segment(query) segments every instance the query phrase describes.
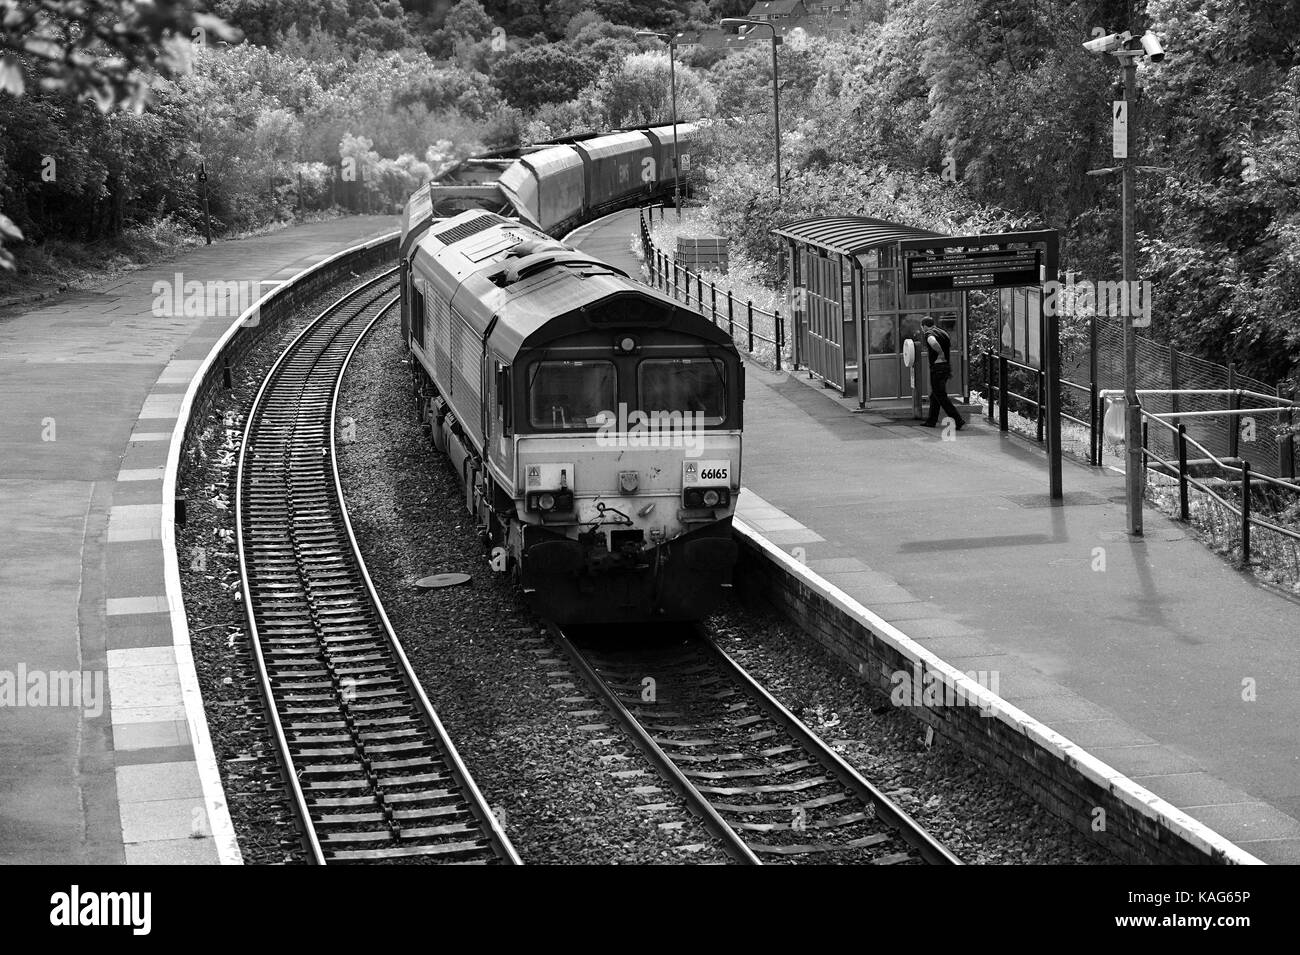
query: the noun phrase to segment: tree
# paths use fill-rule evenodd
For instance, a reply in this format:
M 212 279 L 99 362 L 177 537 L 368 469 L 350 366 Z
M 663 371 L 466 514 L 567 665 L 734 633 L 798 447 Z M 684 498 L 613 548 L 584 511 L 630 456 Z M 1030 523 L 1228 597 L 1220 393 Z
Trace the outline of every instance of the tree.
M 447 15 L 443 28 L 456 40 L 483 40 L 491 35 L 494 24 L 479 0 L 459 0 Z
M 237 34 L 222 19 L 194 11 L 189 3 L 169 0 L 155 4 L 138 4 L 120 0 L 44 0 L 40 3 L 7 4 L 0 22 L 0 95 L 22 96 L 27 87 L 29 70 L 44 91 L 63 91 L 78 99 L 91 98 L 104 113 L 125 100 L 139 112 L 148 96 L 148 73 L 158 70 L 171 73 L 187 66 L 191 39 L 218 38 L 233 40 Z M 0 270 L 13 270 L 13 256 L 2 247 L 3 241 L 21 239 L 21 232 L 8 217 L 0 214 Z
M 716 23 L 724 18 L 744 17 L 753 6 L 752 0 L 708 0 L 707 5 L 712 22 Z
M 544 11 L 548 35 L 557 40 L 565 36 L 570 22 L 580 13 L 593 11 L 594 0 L 551 0 L 546 5 Z
M 556 103 L 573 99 L 580 90 L 595 79 L 596 71 L 590 61 L 558 44 L 550 44 L 525 49 L 509 54 L 496 63 L 494 69 L 495 83 L 507 101 L 519 109 L 532 110 L 546 103 Z
M 235 39 L 238 33 L 217 17 L 193 11 L 189 3 L 171 0 L 154 4 L 139 4 L 123 0 L 45 0 L 38 4 L 8 5 L 0 24 L 0 91 L 20 96 L 27 87 L 19 57 L 28 59 L 43 89 L 68 91 L 79 98 L 92 98 L 104 112 L 123 100 L 139 108 L 147 95 L 149 71 L 178 72 L 187 68 L 190 43 Z
M 670 122 L 671 116 L 670 69 L 668 54 L 665 50 L 633 54 L 601 74 L 595 85 L 595 100 L 607 126 L 616 127 Z M 698 73 L 683 65 L 676 69 L 677 95 L 677 115 L 681 121 L 713 115 L 715 102 L 713 92 Z

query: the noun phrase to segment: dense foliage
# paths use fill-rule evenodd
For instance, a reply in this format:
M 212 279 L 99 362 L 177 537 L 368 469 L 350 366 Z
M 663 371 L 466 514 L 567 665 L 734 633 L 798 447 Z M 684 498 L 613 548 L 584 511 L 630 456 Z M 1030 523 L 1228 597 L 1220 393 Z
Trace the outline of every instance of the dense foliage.
M 1188 351 L 1271 380 L 1294 374 L 1300 361 L 1300 6 L 1261 0 L 866 0 L 834 38 L 789 42 L 780 48 L 784 197 L 778 205 L 773 187 L 771 47 L 763 37 L 730 52 L 687 46 L 676 50 L 677 111 L 680 119 L 713 118 L 704 165 L 712 217 L 776 275 L 770 226 L 794 216 L 848 209 L 945 230 L 1043 226 L 1062 230 L 1065 266 L 1095 280 L 1119 279 L 1119 195 L 1115 177 L 1090 177 L 1087 170 L 1111 165 L 1109 104 L 1119 72 L 1113 58 L 1086 53 L 1080 42 L 1105 31 L 1154 29 L 1164 40 L 1169 56 L 1138 71 L 1142 98 L 1135 117 L 1144 164 L 1163 168 L 1141 175 L 1138 193 L 1139 275 L 1156 287 L 1154 334 Z M 248 228 L 313 207 L 395 208 L 408 190 L 456 158 L 483 147 L 670 119 L 667 45 L 635 32 L 695 30 L 748 11 L 746 0 L 213 0 L 201 15 L 182 2 L 156 3 L 146 18 L 123 0 L 43 0 L 44 19 L 33 48 L 5 18 L 0 78 L 0 207 L 33 241 L 112 238 L 128 228 L 165 221 L 193 229 L 202 217 L 196 172 L 203 163 L 216 230 Z M 157 70 L 146 106 L 139 95 L 145 69 Z M 105 111 L 113 101 L 144 108 Z

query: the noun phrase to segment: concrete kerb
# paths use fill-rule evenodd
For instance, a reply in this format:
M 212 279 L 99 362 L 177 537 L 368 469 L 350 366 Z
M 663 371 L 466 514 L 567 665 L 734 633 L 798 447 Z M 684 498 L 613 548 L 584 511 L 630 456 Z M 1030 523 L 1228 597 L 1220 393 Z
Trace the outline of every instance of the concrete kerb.
M 1110 794 L 1204 856 L 1206 861 L 1233 864 L 1263 864 L 1260 860 L 1013 705 L 946 662 L 775 545 L 741 519 L 733 517 L 733 527 L 740 541 L 782 571 L 825 599 L 854 622 L 907 659 L 935 676 L 958 697 L 975 703 L 1010 730 L 1030 740 L 1041 751 L 1066 765 L 1083 779 Z
M 217 764 L 190 646 L 190 635 L 183 601 L 174 525 L 181 454 L 190 432 L 191 417 L 206 404 L 206 396 L 215 376 L 221 372 L 223 358 L 238 348 L 241 329 L 258 328 L 258 336 L 266 330 L 260 321 L 254 326 L 244 324 L 255 315 L 264 318 L 269 306 L 287 298 L 310 280 L 330 276 L 341 265 L 377 256 L 382 247 L 392 244 L 395 252 L 399 234 L 394 232 L 336 253 L 269 291 L 238 316 L 213 345 L 194 374 L 181 401 L 168 452 L 163 477 L 160 537 L 163 545 L 164 579 L 174 650 L 194 755 L 215 845 L 221 864 L 243 864 Z

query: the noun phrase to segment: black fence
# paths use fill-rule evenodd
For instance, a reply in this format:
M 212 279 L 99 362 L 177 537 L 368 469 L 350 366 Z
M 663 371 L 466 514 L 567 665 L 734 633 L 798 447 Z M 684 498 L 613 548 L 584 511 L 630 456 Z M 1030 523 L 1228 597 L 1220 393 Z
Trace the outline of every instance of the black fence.
M 651 208 L 642 210 L 640 218 L 640 236 L 645 265 L 649 272 L 649 284 L 695 310 L 719 327 L 727 327 L 733 343 L 778 371 L 782 368 L 783 354 L 787 348 L 784 320 L 779 310 L 767 311 L 754 305 L 751 298 L 741 303 L 730 290 L 719 291 L 714 280 L 706 283 L 701 275 L 677 263 L 674 255 L 655 246 L 651 237 L 648 217 L 654 214 Z

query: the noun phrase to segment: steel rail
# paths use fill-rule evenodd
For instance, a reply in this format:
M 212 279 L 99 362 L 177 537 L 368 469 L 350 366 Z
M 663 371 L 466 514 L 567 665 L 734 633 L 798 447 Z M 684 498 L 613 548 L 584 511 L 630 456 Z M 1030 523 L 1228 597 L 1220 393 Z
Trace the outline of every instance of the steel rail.
M 370 320 L 349 350 L 340 367 L 330 404 L 329 419 L 331 423 L 329 452 L 334 486 L 345 531 L 366 589 L 380 620 L 399 666 L 400 674 L 434 736 L 440 741 L 455 779 L 469 797 L 471 811 L 485 829 L 490 832 L 497 856 L 513 864 L 523 864 L 517 853 L 465 765 L 458 751 L 428 698 L 406 655 L 373 584 L 353 530 L 338 470 L 337 429 L 331 425 L 337 420 L 338 402 L 344 376 L 353 355 L 367 335 L 398 299 L 394 299 Z
M 362 340 L 393 307 L 396 297 L 379 306 L 373 316 L 365 316 L 390 290 L 383 289 L 367 299 L 367 293 L 392 281 L 396 268 L 366 282 L 331 304 L 283 349 L 260 386 L 246 418 L 236 476 L 236 542 L 250 642 L 280 764 L 311 861 L 321 865 L 330 862 L 317 823 L 348 824 L 378 821 L 369 817 L 382 815 L 390 842 L 477 833 L 483 840 L 447 845 L 408 845 L 350 852 L 344 847 L 335 857 L 341 860 L 399 856 L 409 858 L 438 854 L 489 852 L 501 861 L 517 864 L 520 860 L 482 796 L 423 691 L 392 628 L 370 578 L 347 513 L 337 464 L 335 423 L 343 375 Z M 362 665 L 366 685 L 393 685 L 389 674 L 395 673 L 400 689 L 375 691 L 375 698 L 396 698 L 378 708 L 400 713 L 395 720 L 366 721 L 364 727 L 378 727 L 380 743 L 370 753 L 366 731 L 357 727 L 347 695 L 338 711 L 351 738 L 351 747 L 374 795 L 375 811 L 316 817 L 299 777 L 308 758 L 296 759 L 281 716 L 257 618 L 244 527 L 247 516 L 245 486 L 253 433 L 261 425 L 264 404 L 290 362 L 305 358 L 305 367 L 294 372 L 304 383 L 324 361 L 335 376 L 323 408 L 302 422 L 307 430 L 329 429 L 328 447 L 321 450 L 329 459 L 329 483 L 335 499 L 314 506 L 340 518 L 334 531 L 346 545 L 344 577 L 350 572 L 361 582 L 365 597 L 355 612 L 363 616 L 368 609 L 379 624 L 378 645 L 387 650 L 389 659 Z M 444 769 L 457 788 L 450 794 L 429 787 L 413 793 L 387 791 L 407 785 L 426 785 L 429 777 L 377 776 L 384 769 L 404 769 L 418 764 L 427 769 Z M 332 747 L 333 740 L 301 735 L 301 748 L 318 747 L 313 756 L 317 772 L 340 775 L 352 772 L 346 764 L 323 761 L 349 753 L 347 747 Z M 318 606 L 311 598 L 312 582 L 300 576 L 299 580 L 319 646 L 329 647 L 329 637 L 316 622 L 316 611 L 328 608 L 324 597 Z M 324 836 L 331 841 L 379 842 L 382 830 L 356 829 Z M 474 822 L 420 828 L 418 822 L 403 833 L 399 821 L 457 815 Z M 344 308 L 357 307 L 325 340 L 314 344 L 310 338 Z M 364 643 L 366 624 L 350 625 L 333 635 L 341 644 L 354 641 Z M 322 798 L 317 805 L 322 809 L 359 805 L 368 797 Z M 403 706 L 416 718 L 403 729 L 388 734 L 382 730 L 386 722 L 400 725 L 410 718 L 399 716 Z M 336 691 L 339 680 L 333 660 L 323 651 L 323 666 Z M 458 804 L 405 809 L 401 806 L 432 802 L 441 797 L 460 799 Z M 282 466 L 293 467 L 293 436 L 284 442 Z M 355 335 L 342 359 L 328 354 L 332 346 Z M 420 754 L 409 761 L 398 756 L 391 767 L 383 765 L 386 756 L 412 750 Z M 333 786 L 325 782 L 316 790 L 355 789 L 358 784 Z M 316 353 L 298 354 L 309 343 L 320 349 Z M 284 693 L 303 692 L 304 687 L 287 687 Z M 298 733 L 317 724 L 300 722 Z M 296 417 L 289 428 L 295 434 L 300 423 Z M 349 604 L 344 580 L 342 606 Z M 312 521 L 304 522 L 304 532 L 312 533 Z M 422 726 L 423 739 L 409 731 Z M 389 747 L 383 744 L 389 737 L 400 740 Z M 298 679 L 316 679 L 311 673 L 298 675 Z M 295 671 L 287 670 L 280 678 L 292 678 Z M 287 517 L 292 522 L 295 509 L 290 507 Z M 320 731 L 334 728 L 322 721 Z
M 708 656 L 731 682 L 757 703 L 768 718 L 791 735 L 803 750 L 865 806 L 870 807 L 875 818 L 892 830 L 928 864 L 958 865 L 962 862 L 931 836 L 903 810 L 849 765 L 768 692 L 696 626 L 693 633 Z M 632 737 L 632 741 L 653 763 L 673 790 L 685 799 L 691 809 L 703 818 L 706 828 L 723 842 L 723 847 L 733 858 L 748 864 L 764 864 L 755 851 L 655 740 L 581 650 L 553 624 L 550 630 L 567 654 Z
M 255 618 L 245 546 L 242 516 L 243 512 L 244 476 L 252 423 L 277 372 L 299 344 L 321 324 L 363 290 L 391 278 L 398 270 L 394 269 L 345 294 L 328 306 L 284 348 L 265 376 L 245 417 L 235 478 L 234 520 L 237 558 L 240 567 L 242 599 L 250 643 L 267 712 L 270 727 L 282 770 L 311 860 L 314 864 L 325 865 L 325 858 L 297 775 L 292 769 L 294 763 L 276 704 Z
M 722 842 L 724 850 L 734 861 L 749 865 L 763 864 L 740 835 L 731 827 L 707 799 L 689 780 L 626 707 L 582 653 L 557 626 L 550 624 L 548 629 L 592 687 L 596 689 L 624 728 L 633 738 L 633 742 L 650 760 L 668 784 L 702 820 L 707 830 Z
M 1199 449 L 1206 454 L 1208 459 L 1223 470 L 1239 474 L 1243 473 L 1243 469 L 1232 465 L 1219 458 L 1211 451 L 1190 435 L 1184 434 L 1184 441 Z M 1292 483 L 1263 474 L 1252 473 L 1251 481 L 1259 481 L 1280 487 L 1293 492 L 1300 492 L 1300 484 Z M 1178 433 L 1178 428 L 1159 416 L 1144 413 L 1144 417 L 1151 419 L 1171 432 L 1176 440 Z
M 936 840 L 906 812 L 849 764 L 772 695 L 700 628 L 697 635 L 735 682 L 741 684 L 780 725 L 798 739 L 801 745 L 844 785 L 866 803 L 875 806 L 877 817 L 897 831 L 902 839 L 916 850 L 927 863 L 934 865 L 962 865 L 962 861 Z

